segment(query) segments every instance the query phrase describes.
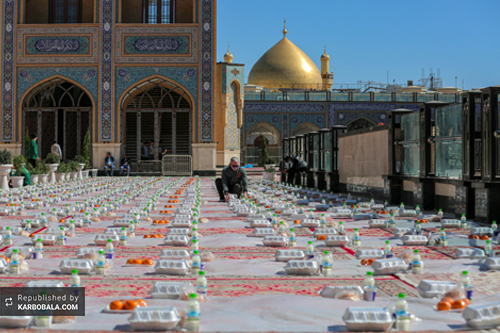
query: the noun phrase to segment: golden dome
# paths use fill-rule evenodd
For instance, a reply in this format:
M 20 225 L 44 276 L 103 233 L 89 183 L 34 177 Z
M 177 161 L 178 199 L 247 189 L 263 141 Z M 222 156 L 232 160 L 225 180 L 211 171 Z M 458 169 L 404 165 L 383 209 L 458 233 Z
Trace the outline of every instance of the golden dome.
M 285 88 L 308 89 L 322 89 L 322 80 L 320 72 L 317 66 L 299 47 L 286 38 L 286 26 L 283 32 L 284 36 L 281 40 L 265 53 L 254 65 L 249 74 L 248 83 L 266 88 Z

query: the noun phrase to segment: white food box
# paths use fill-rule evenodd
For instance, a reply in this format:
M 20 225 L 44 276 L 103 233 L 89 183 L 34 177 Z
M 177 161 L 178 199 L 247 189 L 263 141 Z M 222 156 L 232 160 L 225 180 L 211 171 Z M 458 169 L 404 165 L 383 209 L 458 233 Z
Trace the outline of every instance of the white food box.
M 7 262 L 5 258 L 0 258 L 0 273 L 4 273 L 8 270 L 8 266 Z
M 193 225 L 192 224 L 190 219 L 180 219 L 176 218 L 172 221 L 171 226 L 173 228 L 189 228 Z
M 187 260 L 185 261 L 191 260 L 191 258 L 190 253 L 186 250 L 171 250 L 165 249 L 160 252 L 159 256 L 161 259 L 176 260 Z
M 372 204 L 370 203 L 372 202 L 360 202 L 356 205 L 363 208 L 370 208 Z
M 189 236 L 190 232 L 191 232 L 189 228 L 171 228 L 167 230 L 167 235 L 180 235 Z
M 488 258 L 487 258 L 485 263 L 488 269 L 491 270 L 500 270 L 500 257 L 490 257 Z
M 191 220 L 192 218 L 191 214 L 175 214 L 174 219 Z
M 119 235 L 122 229 L 122 227 L 114 226 L 110 226 L 108 227 L 107 227 L 104 233 L 107 234 L 114 234 Z
M 475 235 L 482 236 L 484 235 L 493 236 L 493 232 L 492 228 L 486 227 L 477 227 L 471 229 L 471 235 Z
M 179 208 L 177 211 L 177 212 L 176 216 L 183 215 L 188 216 L 192 216 L 192 209 L 188 208 Z
M 394 235 L 398 237 L 402 237 L 405 235 L 409 234 L 413 234 L 414 233 L 414 229 L 409 227 L 398 227 L 394 229 Z
M 391 206 L 384 209 L 387 211 L 391 214 L 392 213 L 394 217 L 399 216 L 400 216 L 400 208 L 396 206 Z
M 44 233 L 58 235 L 61 227 L 63 228 L 65 232 L 69 230 L 68 228 L 61 225 L 62 226 L 54 227 L 48 227 L 44 232 Z
M 134 331 L 171 331 L 177 326 L 181 319 L 181 317 L 175 307 L 170 307 L 164 306 L 162 307 L 138 307 L 134 309 L 128 320 Z
M 181 282 L 170 282 L 158 281 L 153 285 L 153 289 L 150 292 L 151 297 L 155 299 L 178 299 L 180 295 L 180 289 L 184 284 Z
M 357 259 L 381 259 L 385 258 L 385 255 L 383 250 L 377 249 L 357 249 L 355 255 Z
M 72 219 L 67 220 L 64 225 L 69 228 L 70 224 L 71 224 L 70 221 L 74 221 L 74 223 L 73 223 L 75 227 L 79 227 L 79 228 L 83 227 L 83 219 L 72 218 Z
M 425 280 L 421 280 L 417 288 L 421 297 L 426 298 L 437 298 L 441 299 L 447 292 L 456 288 L 457 284 L 451 281 L 441 281 Z
M 346 324 L 348 331 L 388 331 L 393 324 L 392 315 L 388 309 L 383 307 L 348 307 L 343 316 L 343 320 Z
M 21 224 L 22 227 L 26 227 L 27 221 L 30 221 L 30 224 L 32 228 L 36 228 L 40 227 L 41 223 L 42 222 L 38 219 L 23 219 L 20 224 Z
M 254 237 L 258 237 L 273 236 L 275 233 L 274 229 L 270 228 L 255 228 L 253 231 L 253 235 Z
M 164 243 L 165 245 L 174 246 L 187 246 L 189 243 L 189 237 L 184 235 L 166 235 L 164 239 Z
M 177 275 L 187 275 L 189 268 L 189 263 L 185 260 L 171 260 L 161 259 L 156 261 L 155 269 L 156 273 L 160 274 Z
M 372 204 L 371 207 L 373 209 L 383 209 L 385 208 L 383 204 Z
M 12 235 L 19 235 L 20 232 L 24 230 L 22 227 L 18 226 L 13 226 L 15 227 L 10 227 L 10 228 Z M 7 227 L 1 227 L 1 231 L 2 235 L 5 235 L 7 229 L 5 228 Z
M 441 220 L 441 227 L 444 228 L 460 228 L 461 222 L 460 220 L 456 219 L 445 219 Z
M 325 298 L 338 298 L 338 297 L 341 293 L 348 292 L 356 293 L 360 298 L 361 299 L 363 299 L 364 291 L 362 287 L 360 286 L 353 285 L 351 286 L 325 286 L 319 293 L 319 295 Z
M 388 220 L 376 219 L 370 219 L 368 223 L 369 227 L 372 228 L 380 228 L 384 229 L 388 227 Z
M 24 328 L 30 326 L 35 317 L 32 316 L 0 316 L 0 327 L 5 328 Z
M 79 274 L 89 274 L 93 267 L 93 261 L 89 259 L 79 259 L 71 258 L 69 259 L 63 259 L 60 264 L 59 266 L 61 273 L 66 274 L 71 274 L 72 269 L 78 269 Z
M 476 304 L 467 306 L 462 313 L 463 318 L 466 320 L 468 326 L 475 329 L 481 329 L 494 328 L 500 325 L 500 301 L 482 304 Z
M 36 244 L 37 240 L 40 239 L 41 239 L 43 245 L 54 245 L 56 241 L 56 237 L 55 235 L 43 234 L 36 234 L 32 236 L 31 240 L 33 244 Z
M 464 258 L 471 258 L 471 259 L 475 258 L 479 258 L 481 259 L 487 257 L 482 249 L 472 248 L 458 248 L 455 252 L 455 258 L 459 259 Z
M 77 253 L 76 256 L 78 258 L 82 258 L 88 253 L 93 253 L 97 256 L 101 250 L 104 251 L 104 248 L 88 247 L 84 248 L 79 248 Z
M 271 223 L 267 220 L 253 220 L 250 225 L 251 228 L 269 228 L 271 227 Z
M 123 219 L 117 219 L 113 221 L 113 226 L 118 227 L 126 227 L 130 226 L 130 221 L 129 219 L 125 219 L 121 218 Z
M 306 214 L 302 214 L 304 213 L 300 214 L 291 214 L 289 217 L 290 220 L 300 220 L 307 219 L 307 218 Z
M 248 214 L 247 217 L 247 222 L 251 222 L 255 220 L 260 220 L 265 219 L 265 216 L 262 214 Z
M 428 241 L 427 237 L 423 235 L 404 235 L 402 238 L 403 244 L 405 245 L 409 245 L 413 246 L 418 245 L 427 245 Z
M 337 234 L 337 230 L 334 228 L 316 228 L 313 233 L 314 237 L 317 237 L 319 235 L 335 235 Z
M 380 275 L 381 274 L 385 274 L 389 275 L 408 270 L 408 264 L 403 260 L 399 258 L 390 258 L 388 259 L 383 259 L 375 260 L 371 266 L 374 271 L 374 274 Z
M 287 237 L 283 236 L 265 236 L 263 240 L 263 242 L 264 246 L 279 247 L 284 247 L 288 245 L 288 241 Z
M 289 260 L 285 266 L 285 270 L 288 275 L 312 275 L 316 273 L 319 269 L 319 266 L 317 261 L 310 260 L 306 261 L 302 260 Z
M 275 253 L 275 260 L 279 262 L 287 262 L 291 260 L 303 260 L 305 257 L 305 253 L 301 250 L 277 250 Z
M 94 239 L 95 244 L 99 246 L 106 246 L 108 239 L 111 239 L 114 246 L 118 246 L 117 245 L 119 241 L 119 236 L 116 234 L 96 234 L 95 238 Z
M 400 213 L 400 216 L 403 217 L 417 217 L 417 213 L 416 210 L 407 209 L 403 209 Z
M 349 240 L 348 236 L 346 235 L 327 235 L 325 240 L 324 241 L 326 246 L 332 247 L 341 246 L 345 246 L 348 244 Z
M 320 220 L 314 219 L 303 219 L 300 224 L 303 227 L 314 228 L 318 228 L 320 225 Z
M 62 281 L 44 280 L 38 280 L 34 281 L 30 281 L 26 283 L 25 287 L 45 288 L 54 288 L 65 287 L 64 283 Z
M 10 258 L 10 257 L 12 254 L 14 249 L 17 249 L 19 254 L 24 256 L 25 259 L 30 259 L 32 256 L 33 251 L 34 253 L 35 248 L 33 247 L 26 246 L 23 246 L 19 247 L 10 247 L 6 250 L 5 255 L 6 256 Z

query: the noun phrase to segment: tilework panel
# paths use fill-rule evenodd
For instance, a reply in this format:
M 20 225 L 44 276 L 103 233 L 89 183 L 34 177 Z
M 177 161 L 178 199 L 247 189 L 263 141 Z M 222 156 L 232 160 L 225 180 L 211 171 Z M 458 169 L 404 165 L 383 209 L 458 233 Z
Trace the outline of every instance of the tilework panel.
M 199 58 L 199 44 L 198 27 L 189 26 L 185 27 L 171 27 L 163 25 L 161 26 L 135 26 L 131 27 L 123 26 L 119 26 L 115 28 L 115 60 L 117 64 L 134 63 L 151 63 L 155 64 L 176 63 L 197 63 Z M 145 47 L 145 51 L 138 51 L 134 45 L 140 38 L 143 41 L 147 40 L 149 45 L 144 44 L 138 48 Z M 179 41 L 181 45 L 177 49 L 172 43 L 173 39 Z M 150 41 L 155 38 L 155 42 Z M 187 39 L 188 41 L 181 41 Z
M 234 83 L 232 83 L 227 96 L 228 101 L 226 113 L 227 121 L 225 128 L 225 150 L 240 150 L 240 145 L 239 138 L 240 140 L 240 135 L 238 127 L 238 117 L 236 105 L 237 92 L 238 86 Z
M 284 114 L 283 117 L 283 132 L 282 134 L 283 138 L 288 138 L 289 136 L 289 122 L 288 118 L 289 118 L 287 114 Z
M 213 51 L 214 37 L 213 26 L 214 0 L 202 0 L 201 29 L 201 73 L 200 77 L 201 81 L 201 120 L 201 141 L 206 142 L 211 142 L 213 135 L 212 131 L 213 111 Z
M 13 105 L 13 98 L 14 60 L 14 26 L 16 15 L 14 0 L 3 0 L 3 50 L 2 54 L 3 58 L 2 89 L 2 141 L 7 142 L 12 142 L 14 138 L 13 135 L 14 122 Z
M 100 106 L 101 110 L 100 119 L 100 140 L 106 142 L 112 141 L 112 96 L 113 88 L 112 84 L 113 54 L 113 25 L 114 19 L 113 10 L 114 0 L 101 0 L 101 10 L 102 25 L 101 38 L 101 101 Z
M 289 129 L 290 133 L 293 133 L 293 130 L 298 126 L 304 123 L 308 122 L 313 124 L 319 127 L 319 128 L 323 128 L 327 127 L 325 114 L 293 114 L 289 116 Z
M 236 66 L 228 64 L 224 64 L 222 70 L 222 93 L 225 94 L 227 90 L 233 80 L 237 80 L 240 84 L 240 93 L 242 97 L 244 93 L 244 66 Z
M 383 111 L 385 112 L 396 108 L 396 103 L 331 103 L 332 110 L 353 111 Z
M 270 114 L 247 114 L 245 115 L 244 116 L 244 124 L 245 132 L 247 132 L 252 126 L 261 122 L 265 122 L 274 126 L 279 132 L 281 134 L 282 130 L 281 123 L 281 115 L 279 114 L 272 115 Z
M 98 80 L 97 67 L 25 67 L 17 69 L 17 104 L 22 103 L 21 98 L 28 90 L 36 86 L 40 82 L 48 78 L 55 76 L 59 76 L 70 79 L 80 84 L 88 90 L 92 96 L 93 100 L 97 102 L 98 94 Z
M 386 113 L 378 112 L 342 112 L 338 111 L 336 123 L 340 125 L 346 125 L 359 118 L 365 118 L 371 121 L 375 124 L 382 123 L 386 124 L 387 120 L 387 116 Z
M 99 55 L 99 28 L 86 26 L 80 27 L 69 27 L 59 26 L 55 27 L 45 26 L 43 27 L 16 27 L 17 45 L 17 50 L 16 59 L 19 64 L 46 64 L 89 63 L 97 64 Z
M 317 112 L 324 112 L 326 109 L 324 103 L 292 103 L 286 102 L 282 103 L 278 102 L 259 103 L 251 102 L 246 102 L 244 108 L 244 112 L 261 113 L 283 112 L 292 113 Z

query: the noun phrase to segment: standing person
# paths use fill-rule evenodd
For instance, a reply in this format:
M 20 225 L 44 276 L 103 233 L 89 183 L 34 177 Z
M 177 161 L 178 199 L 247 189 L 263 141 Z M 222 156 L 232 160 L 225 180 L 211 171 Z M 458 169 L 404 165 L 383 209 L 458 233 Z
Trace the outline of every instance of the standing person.
M 161 161 L 163 157 L 167 152 L 167 148 L 163 149 L 162 145 L 162 141 L 160 139 L 159 144 L 158 150 L 159 158 Z
M 222 172 L 222 178 L 218 178 L 215 180 L 216 184 L 219 194 L 220 198 L 220 202 L 228 201 L 230 197 L 229 195 L 230 193 L 237 194 L 239 199 L 242 195 L 247 196 L 248 184 L 246 172 L 244 169 L 240 168 L 239 161 L 238 157 L 232 157 L 229 165 Z
M 124 158 L 122 159 L 121 164 L 120 170 L 122 177 L 124 173 L 124 169 L 128 170 L 127 171 L 127 176 L 129 176 L 130 172 L 130 159 L 126 156 L 128 155 L 124 154 Z
M 288 174 L 287 179 L 287 183 L 290 184 L 294 185 L 296 184 L 295 179 L 296 174 L 298 174 L 302 172 L 307 171 L 307 164 L 305 161 L 301 160 L 295 156 L 291 157 L 292 156 L 288 156 L 284 158 L 286 163 L 290 163 L 291 161 L 291 167 L 286 170 L 283 171 L 284 174 Z
M 115 167 L 115 161 L 113 156 L 112 158 L 110 151 L 109 153 L 108 151 L 107 156 L 105 159 L 105 171 L 107 176 L 113 176 L 114 171 Z
M 61 162 L 62 158 L 62 152 L 60 147 L 57 142 L 57 140 L 55 140 L 54 139 L 53 144 L 51 147 L 51 153 L 52 153 L 59 156 L 59 159 Z
M 150 141 L 149 143 L 148 150 L 148 158 L 151 160 L 155 160 L 154 151 L 155 151 L 154 148 L 154 141 Z
M 148 149 L 145 143 L 145 141 L 141 141 L 141 160 L 148 160 Z
M 31 135 L 32 139 L 28 147 L 28 154 L 27 158 L 29 163 L 35 168 L 36 166 L 36 161 L 39 160 L 38 151 L 37 139 L 38 139 L 36 134 L 34 133 Z

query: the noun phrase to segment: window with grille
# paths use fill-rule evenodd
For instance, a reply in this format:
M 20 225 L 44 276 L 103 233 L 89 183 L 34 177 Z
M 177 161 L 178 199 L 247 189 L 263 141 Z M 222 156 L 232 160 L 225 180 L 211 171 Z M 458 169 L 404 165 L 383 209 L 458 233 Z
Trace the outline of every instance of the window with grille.
M 174 18 L 175 6 L 174 8 L 175 0 L 143 0 L 144 23 L 151 24 L 165 24 L 174 23 Z
M 82 0 L 51 0 L 49 9 L 50 15 L 50 23 L 60 24 L 63 23 L 82 23 Z

